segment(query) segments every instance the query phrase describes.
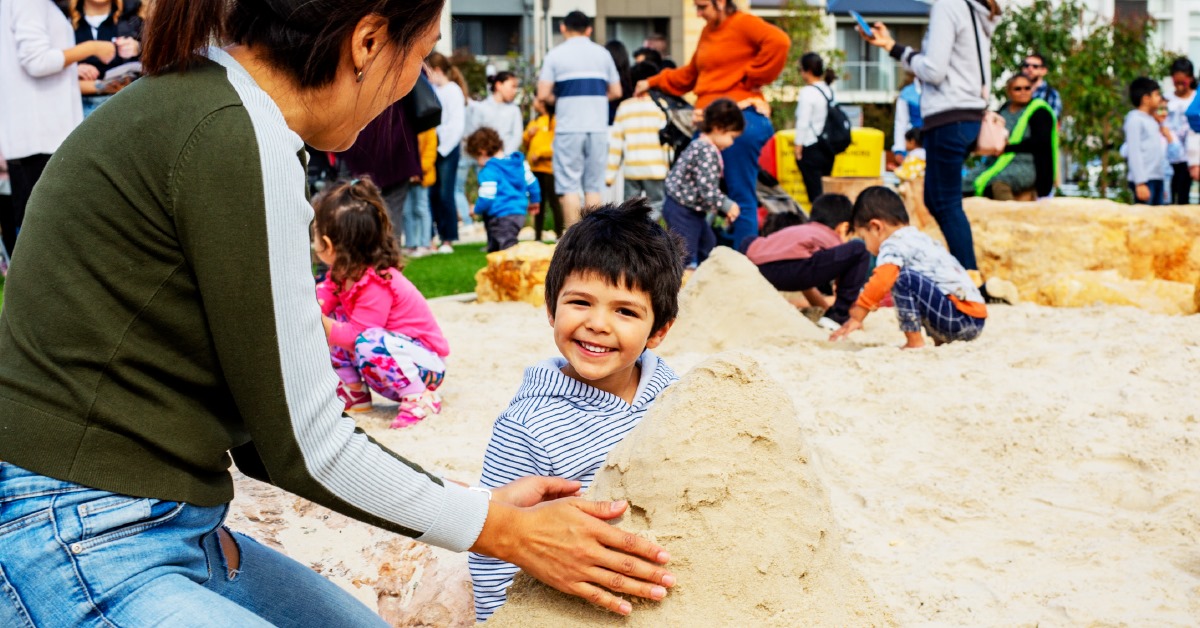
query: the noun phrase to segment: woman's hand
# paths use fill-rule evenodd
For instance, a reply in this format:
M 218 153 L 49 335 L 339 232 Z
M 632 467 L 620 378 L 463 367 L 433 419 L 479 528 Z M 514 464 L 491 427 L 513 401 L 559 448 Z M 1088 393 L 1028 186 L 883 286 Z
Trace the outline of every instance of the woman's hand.
M 99 70 L 90 64 L 84 63 L 79 63 L 77 66 L 77 71 L 78 79 L 84 81 L 96 81 L 99 77 Z
M 140 52 L 140 42 L 133 38 L 129 37 L 117 37 L 114 41 L 118 56 L 126 59 L 136 57 Z
M 650 88 L 648 80 L 640 80 L 635 84 L 634 93 L 634 97 L 639 97 L 647 93 Z
M 888 29 L 882 22 L 875 22 L 872 27 L 872 36 L 868 37 L 861 27 L 856 25 L 855 28 L 863 39 L 872 45 L 881 48 L 890 53 L 895 44 L 895 42 Z
M 89 49 L 89 56 L 94 56 L 100 59 L 103 63 L 108 64 L 114 59 L 117 53 L 117 46 L 111 41 L 93 40 L 86 43 Z
M 562 592 L 579 597 L 615 613 L 629 615 L 632 605 L 615 594 L 627 594 L 660 601 L 675 582 L 675 577 L 662 567 L 670 558 L 664 549 L 631 533 L 620 530 L 602 521 L 619 517 L 627 508 L 627 502 L 594 502 L 572 497 L 544 502 L 530 508 L 514 508 L 494 499 L 491 503 L 484 528 L 471 550 L 515 564 L 531 576 Z

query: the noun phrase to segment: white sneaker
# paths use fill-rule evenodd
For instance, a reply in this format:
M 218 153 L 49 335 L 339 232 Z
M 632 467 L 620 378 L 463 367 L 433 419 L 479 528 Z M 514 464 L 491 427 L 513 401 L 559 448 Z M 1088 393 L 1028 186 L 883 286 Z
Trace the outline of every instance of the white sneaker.
M 817 322 L 817 326 L 825 330 L 832 332 L 837 331 L 842 326 L 830 318 L 822 316 Z
M 450 244 L 446 243 L 442 243 L 436 250 L 436 253 L 441 254 L 450 254 L 454 253 L 454 250 Z

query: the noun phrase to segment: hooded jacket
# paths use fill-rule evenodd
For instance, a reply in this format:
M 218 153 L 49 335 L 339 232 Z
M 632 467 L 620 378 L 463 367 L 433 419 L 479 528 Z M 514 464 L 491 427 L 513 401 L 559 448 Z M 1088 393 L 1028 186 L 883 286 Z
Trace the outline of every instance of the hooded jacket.
M 478 197 L 474 209 L 475 214 L 486 220 L 500 217 L 525 214 L 529 204 L 541 203 L 541 192 L 538 183 L 522 153 L 518 151 L 503 157 L 492 157 L 478 173 Z
M 982 0 L 935 0 L 931 7 L 929 24 L 919 52 L 905 46 L 895 45 L 890 54 L 914 73 L 922 83 L 920 107 L 924 130 L 960 121 L 981 120 L 988 103 L 981 92 L 985 82 L 990 89 L 991 38 L 999 21 L 991 18 L 986 2 Z M 979 35 L 977 52 L 976 29 Z M 983 61 L 981 69 L 980 53 Z
M 497 419 L 485 454 L 481 486 L 498 487 L 519 478 L 532 475 L 553 476 L 581 481 L 586 489 L 611 449 L 637 425 L 662 391 L 677 380 L 675 373 L 649 350 L 641 355 L 641 376 L 632 403 L 567 376 L 561 369 L 568 363 L 561 357 L 552 358 L 526 369 L 522 384 L 509 406 Z M 472 552 L 468 559 L 474 590 L 477 621 L 484 621 L 505 601 L 507 588 L 518 570 L 517 566 Z

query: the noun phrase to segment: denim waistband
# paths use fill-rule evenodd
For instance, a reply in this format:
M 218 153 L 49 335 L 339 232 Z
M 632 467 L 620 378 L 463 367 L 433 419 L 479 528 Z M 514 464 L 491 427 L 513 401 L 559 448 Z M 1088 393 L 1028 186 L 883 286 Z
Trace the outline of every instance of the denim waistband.
M 88 488 L 77 484 L 49 477 L 36 473 L 6 462 L 0 461 L 0 503 L 41 496 L 88 490 Z

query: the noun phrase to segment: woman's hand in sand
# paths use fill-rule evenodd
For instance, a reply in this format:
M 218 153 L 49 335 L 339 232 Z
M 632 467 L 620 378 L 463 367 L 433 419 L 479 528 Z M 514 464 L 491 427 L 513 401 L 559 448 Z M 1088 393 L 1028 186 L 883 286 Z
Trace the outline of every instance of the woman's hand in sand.
M 533 506 L 546 501 L 550 501 L 564 497 L 574 497 L 580 495 L 581 482 L 561 478 L 532 476 L 521 478 L 501 487 L 492 489 L 492 499 L 515 507 L 522 508 Z
M 853 318 L 851 318 L 844 323 L 839 329 L 833 332 L 829 338 L 830 341 L 837 341 L 841 340 L 853 332 L 862 329 L 862 322 Z
M 514 508 L 493 499 L 483 530 L 471 550 L 515 564 L 531 576 L 562 592 L 574 595 L 615 613 L 628 616 L 632 609 L 631 603 L 617 596 L 622 593 L 660 601 L 675 582 L 675 577 L 661 566 L 670 559 L 663 548 L 631 533 L 620 530 L 602 521 L 619 517 L 629 505 L 625 502 L 594 502 L 576 498 L 566 498 L 542 503 L 530 508 Z

